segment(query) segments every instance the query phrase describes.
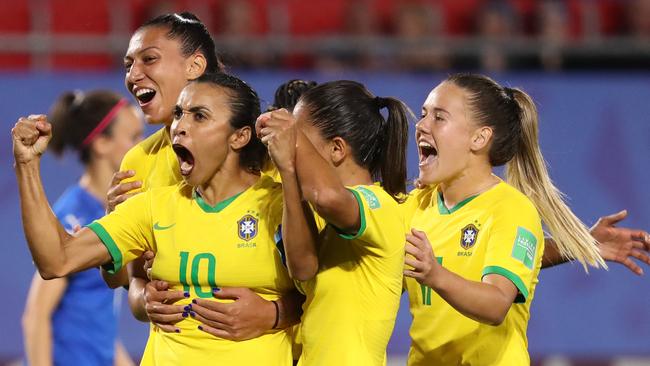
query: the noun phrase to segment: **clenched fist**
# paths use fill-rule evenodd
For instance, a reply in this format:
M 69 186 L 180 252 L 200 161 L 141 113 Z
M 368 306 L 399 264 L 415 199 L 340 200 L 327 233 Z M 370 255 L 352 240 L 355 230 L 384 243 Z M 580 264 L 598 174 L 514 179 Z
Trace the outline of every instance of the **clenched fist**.
M 45 115 L 31 115 L 27 117 L 21 117 L 12 129 L 13 149 L 16 164 L 27 163 L 39 158 L 45 151 L 52 136 L 52 128 Z

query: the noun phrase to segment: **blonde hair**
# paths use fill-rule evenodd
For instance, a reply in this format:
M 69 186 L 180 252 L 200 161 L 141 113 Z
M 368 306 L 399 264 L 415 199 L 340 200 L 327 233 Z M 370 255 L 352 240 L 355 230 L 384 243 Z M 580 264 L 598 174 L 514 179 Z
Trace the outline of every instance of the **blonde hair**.
M 479 125 L 492 127 L 493 137 L 489 152 L 489 159 L 492 166 L 506 165 L 506 181 L 526 195 L 534 204 L 548 230 L 554 239 L 560 254 L 566 258 L 579 261 L 588 272 L 588 266 L 607 268 L 598 248 L 598 243 L 591 235 L 587 227 L 577 218 L 564 201 L 564 196 L 551 181 L 538 141 L 538 113 L 533 101 L 524 91 L 517 89 L 505 88 L 486 76 L 470 74 L 455 74 L 446 79 L 467 91 L 473 117 Z
M 577 260 L 583 265 L 584 269 L 588 272 L 588 266 L 607 268 L 598 248 L 598 243 L 591 235 L 588 228 L 571 210 L 565 202 L 563 193 L 555 186 L 550 178 L 538 141 L 538 115 L 536 107 L 532 99 L 523 90 L 516 89 L 509 89 L 520 110 L 519 117 L 522 126 L 520 146 L 517 153 L 506 165 L 506 178 L 509 183 L 530 198 L 538 210 L 543 221 L 554 239 L 560 254 L 566 258 Z

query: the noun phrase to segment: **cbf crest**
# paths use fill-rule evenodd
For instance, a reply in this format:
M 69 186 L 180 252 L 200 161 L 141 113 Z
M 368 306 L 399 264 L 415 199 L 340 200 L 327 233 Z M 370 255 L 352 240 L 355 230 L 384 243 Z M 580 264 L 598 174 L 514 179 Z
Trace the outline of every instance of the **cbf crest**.
M 463 249 L 468 250 L 473 247 L 476 243 L 479 230 L 477 228 L 474 224 L 469 224 L 461 230 L 461 237 L 460 244 Z
M 257 234 L 258 230 L 258 219 L 253 216 L 249 214 L 245 214 L 238 222 L 238 237 L 246 241 L 249 241 L 254 238 Z

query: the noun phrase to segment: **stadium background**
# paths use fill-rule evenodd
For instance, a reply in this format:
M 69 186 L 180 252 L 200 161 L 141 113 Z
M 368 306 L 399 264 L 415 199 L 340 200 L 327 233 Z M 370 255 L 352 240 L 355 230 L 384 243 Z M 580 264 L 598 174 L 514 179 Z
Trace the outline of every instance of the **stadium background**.
M 125 95 L 121 62 L 131 32 L 144 20 L 161 12 L 191 10 L 209 25 L 220 50 L 225 52 L 232 71 L 251 84 L 266 103 L 271 101 L 276 86 L 292 77 L 320 81 L 347 78 L 364 82 L 376 95 L 395 96 L 405 101 L 417 115 L 428 91 L 453 70 L 481 71 L 508 85 L 524 87 L 537 102 L 541 118 L 541 144 L 555 182 L 568 195 L 572 208 L 587 224 L 593 224 L 598 217 L 627 207 L 631 214 L 624 224 L 650 230 L 650 102 L 650 0 L 487 1 L 475 0 L 378 1 L 309 0 L 110 1 L 106 0 L 0 0 L 0 157 L 0 232 L 3 236 L 0 293 L 5 294 L 0 306 L 4 318 L 0 332 L 0 365 L 19 359 L 22 354 L 20 319 L 33 269 L 22 235 L 9 130 L 20 115 L 45 112 L 59 93 L 72 89 L 110 88 Z M 639 278 L 620 265 L 612 265 L 609 271 L 592 271 L 587 276 L 578 265 L 568 265 L 542 271 L 529 325 L 529 351 L 538 365 L 650 365 L 650 267 L 643 267 L 647 274 Z M 73 156 L 58 162 L 47 155 L 43 162 L 43 180 L 51 202 L 82 172 Z M 130 353 L 138 360 L 146 339 L 147 327 L 133 320 L 123 306 L 120 335 Z M 389 349 L 390 358 L 398 362 L 407 353 L 409 315 L 404 301 Z M 409 174 L 418 174 L 415 144 L 410 144 Z

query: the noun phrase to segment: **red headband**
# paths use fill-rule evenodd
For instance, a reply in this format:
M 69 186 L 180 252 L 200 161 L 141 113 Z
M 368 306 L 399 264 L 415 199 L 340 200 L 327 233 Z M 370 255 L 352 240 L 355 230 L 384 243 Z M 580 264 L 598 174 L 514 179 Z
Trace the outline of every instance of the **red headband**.
M 88 135 L 82 142 L 82 147 L 86 147 L 88 145 L 100 134 L 106 129 L 121 107 L 127 104 L 128 102 L 126 99 L 122 98 L 117 103 L 106 115 L 92 131 Z

